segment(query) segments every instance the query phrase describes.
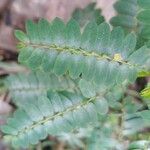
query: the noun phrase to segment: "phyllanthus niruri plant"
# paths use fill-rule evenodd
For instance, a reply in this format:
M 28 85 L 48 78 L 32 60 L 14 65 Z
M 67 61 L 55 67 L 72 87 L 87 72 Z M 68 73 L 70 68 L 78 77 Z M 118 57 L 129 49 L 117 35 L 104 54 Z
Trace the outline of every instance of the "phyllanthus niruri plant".
M 121 87 L 126 88 L 127 85 L 134 83 L 138 76 L 143 72 L 149 72 L 149 68 L 147 64 L 150 58 L 150 50 L 146 45 L 136 48 L 137 42 L 137 38 L 135 33 L 124 34 L 124 30 L 120 27 L 116 27 L 111 30 L 109 24 L 105 22 L 98 24 L 92 20 L 85 26 L 82 32 L 79 23 L 73 19 L 65 23 L 60 19 L 56 18 L 51 23 L 44 19 L 39 20 L 38 23 L 31 21 L 26 21 L 26 33 L 17 30 L 15 34 L 19 42 L 18 46 L 19 50 L 19 54 L 18 61 L 23 65 L 29 68 L 31 72 L 27 74 L 21 74 L 11 75 L 5 80 L 5 84 L 8 88 L 12 97 L 13 101 L 18 107 L 11 118 L 8 119 L 7 124 L 1 127 L 6 139 L 11 142 L 14 147 L 21 147 L 26 148 L 37 143 L 41 140 L 45 139 L 48 135 L 58 136 L 64 133 L 76 133 L 80 128 L 84 128 L 95 125 L 99 121 L 99 117 L 113 113 L 111 109 L 121 110 L 122 116 L 124 117 L 123 121 L 128 121 L 122 126 L 125 126 L 126 130 L 122 132 L 122 136 L 127 136 L 130 130 L 134 133 L 143 127 L 149 126 L 150 122 L 148 115 L 150 114 L 150 110 L 138 111 L 139 106 L 135 107 L 134 111 L 130 111 L 129 106 L 126 112 L 122 112 L 123 107 L 119 100 L 123 95 L 119 96 Z M 143 122 L 139 128 L 135 128 L 134 129 L 132 119 L 135 118 L 134 123 Z M 129 12 L 123 8 L 118 12 Z M 122 0 L 120 6 L 127 2 Z M 144 7 L 146 6 L 141 2 L 140 5 Z

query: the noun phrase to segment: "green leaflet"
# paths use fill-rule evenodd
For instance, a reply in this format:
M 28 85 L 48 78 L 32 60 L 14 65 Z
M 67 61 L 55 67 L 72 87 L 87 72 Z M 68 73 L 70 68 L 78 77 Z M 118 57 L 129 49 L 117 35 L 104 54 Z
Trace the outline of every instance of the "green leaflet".
M 108 111 L 108 105 L 106 99 L 101 97 L 95 97 L 87 99 L 79 95 L 73 93 L 65 92 L 54 92 L 50 91 L 47 93 L 47 97 L 43 96 L 38 97 L 38 101 L 36 98 L 36 104 L 32 103 L 29 103 L 25 104 L 23 108 L 17 110 L 12 118 L 8 119 L 7 124 L 1 127 L 2 131 L 7 134 L 5 139 L 9 139 L 11 143 L 12 143 L 14 147 L 27 147 L 31 144 L 37 144 L 39 140 L 45 139 L 48 134 L 53 135 L 58 135 L 64 132 L 69 132 L 76 129 L 89 125 L 89 124 L 97 122 L 98 118 L 98 113 L 103 114 L 107 113 Z
M 37 72 L 35 73 L 30 73 L 26 74 L 20 73 L 15 75 L 11 75 L 5 79 L 5 85 L 9 90 L 10 93 L 13 100 L 16 105 L 21 107 L 22 106 L 26 103 L 36 102 L 36 100 L 39 96 L 44 95 L 46 95 L 47 91 L 47 90 L 60 91 L 66 90 L 70 91 L 74 91 L 76 87 L 75 84 L 76 83 L 69 78 L 67 77 L 59 77 L 53 74 L 46 74 L 41 72 Z
M 15 35 L 17 38 L 18 39 L 22 42 L 24 42 L 29 43 L 29 39 L 28 38 L 25 34 L 24 32 L 17 30 L 15 31 Z
M 111 32 L 108 24 L 104 23 L 98 25 L 94 23 L 90 22 L 85 28 L 81 36 L 79 25 L 73 20 L 71 20 L 65 25 L 60 19 L 56 18 L 52 23 L 48 23 L 46 20 L 41 20 L 36 24 L 30 21 L 26 24 L 27 36 L 30 42 L 31 43 L 24 42 L 24 47 L 20 51 L 19 58 L 19 62 L 27 66 L 33 70 L 42 70 L 45 72 L 53 72 L 58 75 L 63 75 L 67 73 L 74 79 L 81 77 L 87 81 L 91 81 L 99 85 L 100 84 L 105 83 L 110 85 L 119 84 L 126 80 L 132 82 L 136 79 L 137 73 L 141 70 L 145 69 L 145 63 L 150 55 L 149 50 L 145 47 L 141 48 L 145 51 L 145 53 L 141 52 L 141 49 L 135 51 L 136 39 L 135 35 L 132 33 L 124 37 L 123 31 L 119 28 L 115 29 Z M 142 53 L 142 61 L 139 62 L 138 57 L 141 57 Z M 47 32 L 42 29 L 47 28 Z M 119 37 L 116 36 L 118 33 Z M 119 58 L 115 56 L 119 56 Z
M 101 14 L 101 10 L 99 9 L 94 8 L 96 7 L 96 3 L 90 3 L 86 8 L 82 9 L 77 9 L 73 12 L 72 17 L 73 18 L 79 23 L 80 27 L 85 27 L 87 23 L 88 24 L 90 21 L 94 21 L 98 24 L 102 23 L 103 21 L 104 23 L 104 18 Z
M 95 96 L 96 95 L 96 91 L 95 87 L 90 83 L 92 82 L 88 82 L 82 79 L 79 81 L 79 86 L 81 90 L 81 91 L 85 97 L 90 97 L 88 98 Z

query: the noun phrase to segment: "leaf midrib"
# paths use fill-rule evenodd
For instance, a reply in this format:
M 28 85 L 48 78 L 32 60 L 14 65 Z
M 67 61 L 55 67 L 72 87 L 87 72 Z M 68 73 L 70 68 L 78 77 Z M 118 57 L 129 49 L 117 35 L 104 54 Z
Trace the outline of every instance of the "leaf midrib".
M 80 48 L 76 48 L 65 46 L 59 46 L 54 44 L 50 45 L 46 44 L 38 44 L 28 43 L 24 43 L 24 46 L 28 47 L 32 46 L 30 47 L 37 48 L 41 48 L 45 49 L 54 50 L 54 49 L 60 52 L 70 52 L 72 54 L 76 54 L 85 56 L 89 56 L 94 57 L 98 60 L 107 59 L 109 61 L 116 62 L 120 64 L 124 64 L 132 67 L 140 67 L 140 66 L 136 64 L 132 64 L 124 60 L 118 61 L 114 60 L 114 58 L 112 58 L 109 56 L 105 54 L 100 54 L 96 53 L 93 49 L 92 52 L 87 51 L 84 49 Z
M 65 114 L 75 110 L 77 110 L 84 106 L 88 105 L 88 104 L 93 102 L 93 101 L 97 99 L 97 96 L 93 97 L 88 99 L 89 100 L 85 99 L 87 100 L 82 100 L 82 102 L 78 104 L 74 105 L 72 105 L 72 106 L 68 108 L 63 111 L 57 113 L 51 116 L 45 118 L 44 116 L 43 119 L 35 123 L 34 123 L 29 127 L 27 127 L 20 131 L 18 131 L 18 134 L 14 136 L 19 136 L 19 134 L 25 133 L 34 128 L 35 128 L 40 125 L 44 124 L 49 121 L 51 121 L 57 119 L 57 117 L 64 116 Z

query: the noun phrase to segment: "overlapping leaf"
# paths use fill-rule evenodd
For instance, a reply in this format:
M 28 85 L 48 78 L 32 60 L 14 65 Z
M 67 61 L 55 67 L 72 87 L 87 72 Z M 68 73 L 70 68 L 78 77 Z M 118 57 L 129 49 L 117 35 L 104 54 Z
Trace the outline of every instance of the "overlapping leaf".
M 56 93 L 56 92 L 49 91 L 47 94 L 47 97 L 42 97 L 44 96 L 39 97 L 36 103 L 29 103 L 25 104 L 23 108 L 18 110 L 15 112 L 13 117 L 8 120 L 7 124 L 2 127 L 2 131 L 7 134 L 6 139 L 10 140 L 15 147 L 27 147 L 31 144 L 37 144 L 39 140 L 46 138 L 48 134 L 52 135 L 56 135 L 60 134 L 64 132 L 69 132 L 73 130 L 81 128 L 93 123 L 97 122 L 99 113 L 101 114 L 108 113 L 101 107 L 105 106 L 100 102 L 107 100 L 105 98 L 101 97 L 95 97 L 88 99 L 85 98 L 80 95 L 75 94 L 67 92 L 60 92 Z M 102 109 L 106 112 L 101 112 L 101 108 Z M 108 108 L 105 107 L 107 110 L 108 112 Z M 104 104 L 107 105 L 107 103 Z
M 142 129 L 150 127 L 150 120 L 149 116 L 150 114 L 150 110 L 146 110 L 144 111 L 138 112 L 134 114 L 128 114 L 125 118 L 126 120 L 124 124 L 124 130 L 123 134 L 125 135 L 129 135 L 134 134 L 138 132 L 144 130 Z
M 134 134 L 140 131 L 144 130 L 144 128 L 148 128 L 150 125 L 150 110 L 141 110 L 143 106 L 142 104 L 133 102 L 133 101 L 130 100 L 132 99 L 125 99 L 126 103 L 125 108 L 124 108 L 126 113 L 125 113 L 123 126 L 124 128 L 123 134 L 125 135 L 129 135 Z
M 148 49 L 145 46 L 135 51 L 136 40 L 136 36 L 132 33 L 125 37 L 122 29 L 118 27 L 111 32 L 108 24 L 104 23 L 98 25 L 94 22 L 90 22 L 85 28 L 83 33 L 81 35 L 79 26 L 74 20 L 70 20 L 66 25 L 59 19 L 56 18 L 52 23 L 50 23 L 44 20 L 40 20 L 37 24 L 30 21 L 28 21 L 26 25 L 27 35 L 20 31 L 16 31 L 16 35 L 21 42 L 20 47 L 19 62 L 27 66 L 33 70 L 41 70 L 48 73 L 53 72 L 58 75 L 63 75 L 67 73 L 74 79 L 81 77 L 85 80 L 98 84 L 102 84 L 109 85 L 119 84 L 126 80 L 132 82 L 137 78 L 137 73 L 145 68 L 145 64 L 148 59 L 150 54 Z
M 30 103 L 34 101 L 35 101 L 36 104 L 36 100 L 39 96 L 43 95 L 47 95 L 46 94 L 48 90 L 57 91 L 61 91 L 65 90 L 72 91 L 76 88 L 75 83 L 68 77 L 59 77 L 53 74 L 46 74 L 41 72 L 37 72 L 35 73 L 30 73 L 26 74 L 20 73 L 15 75 L 11 75 L 5 79 L 5 85 L 8 89 L 10 93 L 12 98 L 16 105 L 21 106 L 25 104 L 26 103 Z
M 90 3 L 86 8 L 82 9 L 77 9 L 73 12 L 72 17 L 73 18 L 78 22 L 79 22 L 80 27 L 85 27 L 87 23 L 88 24 L 90 21 L 94 21 L 98 24 L 102 23 L 103 21 L 104 23 L 104 18 L 101 14 L 101 10 L 99 9 L 94 8 L 96 7 L 96 3 Z
M 135 31 L 138 35 L 139 37 L 138 46 L 141 45 L 145 44 L 146 42 L 149 47 L 150 33 L 150 13 L 150 4 L 149 0 L 119 0 L 115 3 L 114 7 L 116 10 L 118 14 L 118 15 L 112 18 L 111 21 L 110 21 L 113 26 L 121 26 L 128 30 L 129 31 Z
M 136 18 L 138 11 L 138 7 L 137 0 L 118 0 L 114 5 L 115 10 L 117 11 L 118 15 L 112 18 L 111 20 L 111 24 L 114 26 L 121 26 L 125 28 L 130 30 L 134 30 L 137 27 L 138 23 Z
M 12 142 L 13 145 L 17 147 L 27 147 L 31 144 L 37 144 L 39 140 L 45 139 L 48 135 L 58 135 L 62 133 L 70 132 L 98 121 L 98 114 L 107 114 L 109 106 L 122 111 L 122 105 L 120 101 L 124 92 L 116 90 L 117 94 L 113 91 L 105 93 L 105 89 L 124 82 L 125 81 L 131 82 L 135 81 L 138 73 L 147 69 L 146 63 L 150 57 L 150 50 L 145 46 L 139 49 L 135 50 L 136 42 L 136 36 L 132 33 L 125 36 L 123 31 L 120 27 L 114 28 L 111 32 L 108 24 L 104 23 L 100 24 L 94 22 L 98 20 L 95 20 L 87 24 L 82 33 L 81 33 L 79 25 L 76 21 L 72 20 L 65 24 L 59 19 L 55 19 L 51 24 L 45 20 L 41 20 L 37 23 L 30 21 L 27 22 L 26 28 L 27 34 L 20 31 L 16 31 L 16 35 L 20 42 L 19 46 L 20 48 L 19 61 L 34 71 L 42 71 L 43 73 L 40 72 L 27 75 L 20 74 L 11 76 L 8 78 L 6 83 L 16 104 L 22 107 L 15 112 L 13 117 L 8 120 L 7 124 L 0 129 L 6 134 L 6 139 Z M 145 24 L 148 28 L 149 21 L 146 20 L 149 19 L 149 4 L 148 0 L 138 1 L 140 7 L 147 10 L 141 10 L 137 18 L 135 19 L 137 15 L 137 0 L 122 0 L 115 5 L 119 13 L 124 14 L 120 18 L 121 25 L 131 28 L 136 28 L 139 22 L 141 26 L 141 33 L 145 30 Z M 125 130 L 123 131 L 125 135 L 134 133 L 150 125 L 150 110 L 139 111 L 137 108 L 130 105 L 127 109 L 129 110 L 124 117 L 124 122 L 123 126 Z M 109 138 L 104 139 L 106 140 L 99 141 L 103 149 L 109 147 L 107 148 L 116 147 L 116 141 L 108 142 Z M 75 91 L 73 90 L 75 85 L 70 78 L 63 77 L 68 74 L 72 79 L 76 79 L 80 78 L 78 85 L 84 97 Z M 94 8 L 94 5 L 90 5 L 88 9 Z M 100 88 L 104 90 L 99 93 Z M 93 145 L 96 149 L 97 144 Z M 126 9 L 130 7 L 130 11 Z M 137 19 L 140 21 L 137 23 Z

